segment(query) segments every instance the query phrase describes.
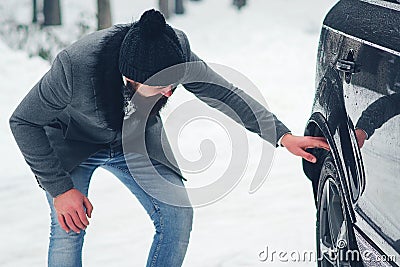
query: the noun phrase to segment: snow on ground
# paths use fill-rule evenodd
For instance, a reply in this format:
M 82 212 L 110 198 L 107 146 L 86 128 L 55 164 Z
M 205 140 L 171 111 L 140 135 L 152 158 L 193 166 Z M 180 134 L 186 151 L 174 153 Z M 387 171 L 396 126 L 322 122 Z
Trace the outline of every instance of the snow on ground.
M 324 15 L 335 2 L 312 0 L 251 1 L 240 13 L 230 6 L 230 0 L 218 1 L 204 0 L 200 2 L 186 2 L 186 16 L 171 18 L 169 22 L 187 33 L 193 50 L 207 62 L 214 62 L 232 67 L 251 79 L 263 94 L 273 112 L 296 134 L 302 134 L 307 118 L 310 113 L 314 87 L 315 60 L 319 29 Z M 301 161 L 282 149 L 278 149 L 268 178 L 263 186 L 255 194 L 249 195 L 248 188 L 257 162 L 255 157 L 250 157 L 249 166 L 240 184 L 227 196 L 214 204 L 196 209 L 192 235 L 184 266 L 281 266 L 289 264 L 293 266 L 316 266 L 315 262 L 295 262 L 287 255 L 288 262 L 281 262 L 275 253 L 274 262 L 258 260 L 259 253 L 268 246 L 269 252 L 285 250 L 289 253 L 295 251 L 302 253 L 315 250 L 314 218 L 315 212 L 310 184 L 302 172 Z M 48 64 L 36 58 L 28 59 L 23 52 L 11 51 L 0 42 L 0 84 L 2 88 L 0 136 L 3 153 L 1 167 L 3 179 L 0 185 L 0 208 L 2 212 L 0 226 L 0 266 L 45 266 L 48 237 L 48 209 L 43 192 L 37 187 L 34 178 L 19 152 L 8 127 L 8 118 L 27 91 L 48 70 Z M 100 169 L 95 172 L 90 191 L 90 198 L 95 207 L 93 218 L 87 233 L 84 251 L 84 266 L 144 266 L 153 234 L 152 224 L 138 202 L 114 177 Z M 113 1 L 113 13 L 115 22 L 128 22 L 139 17 L 142 11 L 152 6 L 153 1 L 138 1 L 136 6 L 130 1 Z M 78 9 L 95 10 L 87 1 L 70 0 L 68 4 L 76 9 L 64 7 L 66 24 L 74 14 L 78 14 Z M 250 153 L 257 153 L 257 148 L 261 142 L 259 138 L 249 135 Z M 178 103 L 178 96 L 191 98 L 181 89 L 172 101 Z M 224 157 L 224 152 L 218 152 L 217 157 Z M 197 150 L 191 152 L 195 158 Z

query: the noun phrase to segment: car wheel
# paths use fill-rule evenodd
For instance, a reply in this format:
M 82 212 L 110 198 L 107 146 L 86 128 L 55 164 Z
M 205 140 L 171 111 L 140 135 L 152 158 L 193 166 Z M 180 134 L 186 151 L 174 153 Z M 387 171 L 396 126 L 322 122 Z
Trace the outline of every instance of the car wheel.
M 317 220 L 316 229 L 317 245 L 318 267 L 329 267 L 333 266 L 342 267 L 356 267 L 363 266 L 354 237 L 354 234 L 348 213 L 343 201 L 343 197 L 336 166 L 331 156 L 329 154 L 325 159 L 321 170 L 318 188 L 317 209 Z

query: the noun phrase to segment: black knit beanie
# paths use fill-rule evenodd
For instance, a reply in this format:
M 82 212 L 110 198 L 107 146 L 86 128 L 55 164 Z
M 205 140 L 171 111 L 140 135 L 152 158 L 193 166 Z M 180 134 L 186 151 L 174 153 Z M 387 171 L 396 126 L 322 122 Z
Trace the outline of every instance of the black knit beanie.
M 166 22 L 163 15 L 158 11 L 152 9 L 143 13 L 139 21 L 133 24 L 123 40 L 119 55 L 119 71 L 125 76 L 130 79 L 140 83 L 144 83 L 152 76 L 162 70 L 171 66 L 185 62 L 183 52 L 177 36 L 172 28 Z M 161 75 L 161 80 L 153 81 L 152 84 L 145 83 L 151 85 L 167 85 L 176 82 L 182 75 L 178 69 L 171 76 L 171 72 L 167 75 Z

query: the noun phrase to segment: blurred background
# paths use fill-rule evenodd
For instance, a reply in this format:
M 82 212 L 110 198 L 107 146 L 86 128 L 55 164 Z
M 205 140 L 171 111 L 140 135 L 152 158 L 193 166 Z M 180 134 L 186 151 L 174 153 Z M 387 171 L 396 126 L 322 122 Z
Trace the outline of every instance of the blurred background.
M 165 15 L 170 25 L 184 31 L 188 36 L 193 51 L 207 62 L 213 62 L 234 68 L 252 81 L 265 98 L 270 108 L 295 134 L 302 135 L 309 116 L 314 95 L 314 76 L 319 34 L 324 16 L 336 1 L 332 0 L 217 0 L 181 1 L 127 0 L 0 0 L 0 83 L 2 95 L 0 99 L 0 142 L 2 149 L 0 167 L 2 171 L 0 187 L 0 209 L 2 213 L 0 223 L 0 266 L 45 266 L 49 231 L 49 220 L 48 209 L 44 194 L 37 186 L 34 178 L 17 147 L 8 126 L 8 119 L 17 105 L 30 89 L 48 69 L 56 54 L 65 47 L 86 34 L 114 24 L 136 21 L 145 10 L 152 8 L 160 9 Z M 292 252 L 315 251 L 315 210 L 310 183 L 302 172 L 301 161 L 282 149 L 276 150 L 273 166 L 265 183 L 255 194 L 249 195 L 248 189 L 258 163 L 257 154 L 261 139 L 248 133 L 249 154 L 248 167 L 240 183 L 228 196 L 211 205 L 196 209 L 193 230 L 184 266 L 288 266 L 317 266 L 311 261 L 259 261 L 259 253 L 267 247 L 271 250 Z M 145 212 L 134 197 L 107 172 L 101 169 L 95 172 L 91 185 L 89 196 L 95 207 L 93 217 L 87 232 L 84 253 L 84 266 L 144 266 L 153 235 L 153 227 Z M 182 88 L 178 88 L 163 116 L 167 116 L 170 111 L 179 104 L 180 99 L 194 98 Z M 182 141 L 188 145 L 187 155 L 196 157 L 198 153 L 197 143 L 190 139 Z M 224 150 L 217 153 L 217 158 L 223 158 L 230 154 Z M 209 132 L 224 138 L 215 128 L 207 127 Z
M 107 28 L 114 24 L 132 21 L 137 19 L 143 11 L 150 8 L 154 8 L 160 10 L 168 20 L 176 15 L 181 16 L 185 14 L 186 6 L 192 4 L 189 2 L 198 2 L 202 0 L 176 0 L 130 1 L 96 0 L 90 1 L 35 0 L 11 1 L 5 1 L 0 2 L 1 28 L 1 34 L 4 40 L 10 47 L 14 48 L 27 50 L 30 56 L 38 56 L 51 61 L 55 55 L 61 49 L 73 41 L 90 32 Z M 232 0 L 231 5 L 239 11 L 246 6 L 247 0 Z

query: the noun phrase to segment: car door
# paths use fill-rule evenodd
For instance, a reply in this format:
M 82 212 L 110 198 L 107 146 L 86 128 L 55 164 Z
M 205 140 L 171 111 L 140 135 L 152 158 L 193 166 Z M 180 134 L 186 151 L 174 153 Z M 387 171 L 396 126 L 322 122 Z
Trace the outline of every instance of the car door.
M 363 173 L 358 176 L 366 178 L 359 181 L 358 191 L 354 199 L 356 215 L 356 226 L 374 241 L 385 254 L 391 255 L 400 253 L 400 107 L 400 4 L 395 1 L 367 0 L 360 1 L 354 0 L 342 0 L 328 15 L 324 23 L 325 30 L 331 31 L 341 36 L 341 42 L 338 50 L 337 61 L 333 63 L 341 75 L 345 106 L 349 121 L 351 134 L 355 136 L 353 130 L 358 127 L 367 133 L 368 137 L 364 144 L 358 152 L 361 154 L 360 161 L 363 166 Z

